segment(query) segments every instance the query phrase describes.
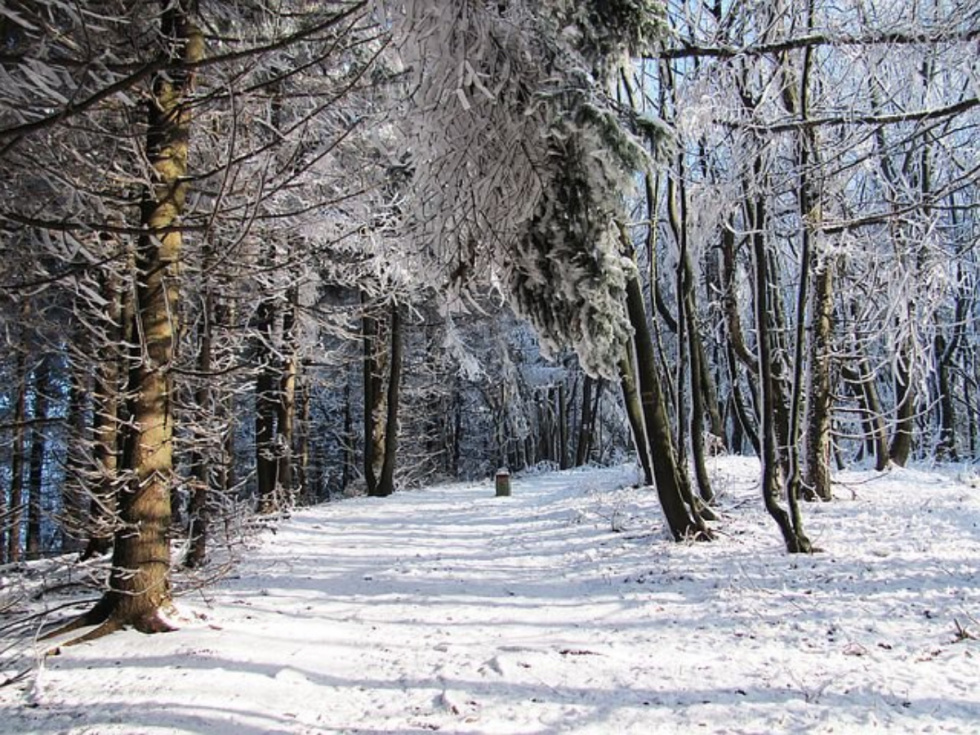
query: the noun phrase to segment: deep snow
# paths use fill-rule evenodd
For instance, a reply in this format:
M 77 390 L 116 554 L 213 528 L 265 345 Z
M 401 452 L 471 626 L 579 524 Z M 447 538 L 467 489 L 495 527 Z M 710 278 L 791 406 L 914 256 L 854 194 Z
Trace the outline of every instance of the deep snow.
M 261 535 L 229 578 L 179 599 L 186 620 L 179 632 L 151 637 L 128 631 L 49 655 L 31 677 L 0 690 L 0 731 L 10 733 L 423 733 L 575 733 L 979 732 L 980 726 L 980 574 L 980 482 L 969 468 L 846 472 L 837 479 L 835 503 L 805 505 L 807 531 L 823 552 L 812 556 L 786 556 L 775 526 L 762 512 L 755 460 L 713 459 L 712 475 L 724 515 L 715 543 L 674 544 L 666 539 L 653 493 L 628 487 L 634 470 L 619 468 L 514 477 L 511 498 L 494 498 L 492 482 L 441 486 L 381 499 L 354 499 L 301 511 Z M 8 652 L 0 680 L 13 672 L 14 656 Z

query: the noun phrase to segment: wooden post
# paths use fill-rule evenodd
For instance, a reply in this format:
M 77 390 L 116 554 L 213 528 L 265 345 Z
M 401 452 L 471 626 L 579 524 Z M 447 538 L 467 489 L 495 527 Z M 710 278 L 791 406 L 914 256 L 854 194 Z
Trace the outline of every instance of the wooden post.
M 495 483 L 496 497 L 507 497 L 511 496 L 511 489 L 509 472 L 506 468 L 502 468 L 497 471 L 495 478 Z

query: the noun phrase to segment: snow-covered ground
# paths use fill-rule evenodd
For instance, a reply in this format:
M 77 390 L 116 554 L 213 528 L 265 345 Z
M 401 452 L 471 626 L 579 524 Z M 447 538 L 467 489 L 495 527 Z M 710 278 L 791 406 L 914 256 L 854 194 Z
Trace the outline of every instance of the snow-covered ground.
M 824 553 L 795 557 L 784 554 L 776 528 L 761 510 L 755 461 L 725 457 L 712 462 L 724 517 L 715 543 L 675 544 L 666 540 L 653 494 L 628 487 L 632 469 L 587 470 L 514 478 L 512 498 L 494 498 L 492 483 L 447 485 L 381 499 L 356 499 L 304 510 L 263 535 L 231 577 L 179 601 L 189 620 L 179 632 L 151 637 L 128 631 L 51 655 L 31 678 L 0 690 L 0 731 L 10 733 L 423 733 L 729 733 L 980 732 L 980 619 L 980 490 L 975 472 L 940 469 L 847 473 L 839 477 L 836 502 L 805 506 L 808 532 Z

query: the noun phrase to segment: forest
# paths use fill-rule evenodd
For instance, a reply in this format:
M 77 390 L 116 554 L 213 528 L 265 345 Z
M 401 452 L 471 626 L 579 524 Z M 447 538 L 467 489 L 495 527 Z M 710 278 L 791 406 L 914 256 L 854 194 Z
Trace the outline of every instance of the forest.
M 229 0 L 7 0 L 0 9 L 0 376 L 0 562 L 6 578 L 28 562 L 59 556 L 68 565 L 111 555 L 100 599 L 66 626 L 89 640 L 120 629 L 166 631 L 176 570 L 206 570 L 220 548 L 302 506 L 509 472 L 637 463 L 672 539 L 711 541 L 725 526 L 714 507 L 718 481 L 706 468 L 714 455 L 759 457 L 760 507 L 787 553 L 816 551 L 806 529 L 808 509 L 833 500 L 837 471 L 980 460 L 980 306 L 977 302 L 980 174 L 980 7 L 972 0 L 497 0 Z

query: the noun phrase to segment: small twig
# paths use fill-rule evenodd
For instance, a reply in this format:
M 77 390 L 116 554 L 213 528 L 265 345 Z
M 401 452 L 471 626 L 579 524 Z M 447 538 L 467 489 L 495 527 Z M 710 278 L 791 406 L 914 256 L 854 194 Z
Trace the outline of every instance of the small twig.
M 19 627 L 24 626 L 33 620 L 44 618 L 50 614 L 69 607 L 92 604 L 99 598 L 85 598 L 83 599 L 76 599 L 69 602 L 28 615 L 18 618 L 4 626 L 0 627 L 0 636 L 4 635 L 9 631 L 13 630 Z
M 15 674 L 0 682 L 0 689 L 10 685 L 15 684 L 23 680 L 29 675 L 31 668 L 27 668 Z
M 980 640 L 980 637 L 970 631 L 961 625 L 958 619 L 954 618 L 953 621 L 956 629 L 954 642 L 961 642 L 967 640 Z

